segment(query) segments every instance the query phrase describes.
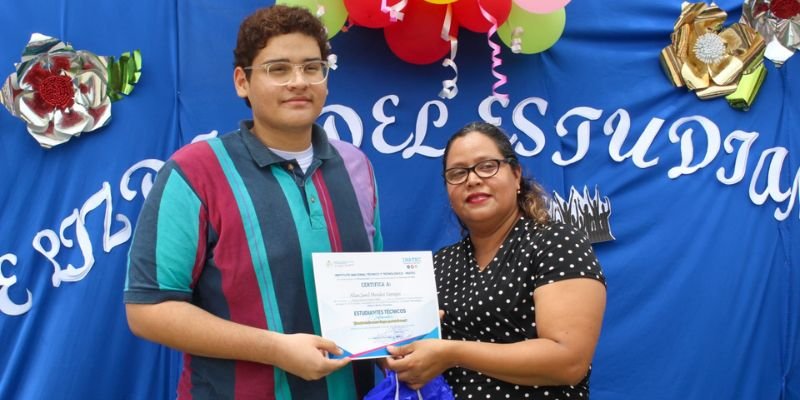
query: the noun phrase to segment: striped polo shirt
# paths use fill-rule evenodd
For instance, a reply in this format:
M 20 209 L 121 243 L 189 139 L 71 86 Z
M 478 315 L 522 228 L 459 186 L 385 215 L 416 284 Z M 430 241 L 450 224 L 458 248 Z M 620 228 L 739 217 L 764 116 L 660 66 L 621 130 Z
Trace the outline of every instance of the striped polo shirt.
M 168 300 L 188 301 L 224 319 L 281 333 L 320 333 L 311 257 L 312 252 L 382 250 L 382 245 L 375 182 L 371 166 L 365 155 L 351 144 L 327 138 L 323 130 L 315 124 L 312 134 L 314 158 L 305 175 L 294 160 L 284 160 L 265 147 L 250 130 L 252 121 L 244 121 L 239 130 L 217 138 L 188 145 L 177 151 L 162 167 L 140 213 L 130 251 L 124 298 L 126 303 L 156 303 Z M 371 364 L 356 361 L 321 380 L 306 381 L 272 366 L 248 362 L 187 355 L 178 388 L 178 399 L 320 399 L 343 400 L 360 398 L 374 383 Z

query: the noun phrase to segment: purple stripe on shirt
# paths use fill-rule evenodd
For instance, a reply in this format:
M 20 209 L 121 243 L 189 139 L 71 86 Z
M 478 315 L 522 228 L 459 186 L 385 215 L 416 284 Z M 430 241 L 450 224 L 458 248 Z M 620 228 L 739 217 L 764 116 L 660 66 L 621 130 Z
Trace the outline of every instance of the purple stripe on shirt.
M 376 204 L 373 175 L 370 165 L 365 155 L 357 148 L 349 143 L 333 139 L 329 139 L 330 143 L 341 155 L 357 198 L 367 234 L 371 238 L 375 236 L 374 215 L 374 211 Z M 370 241 L 370 248 L 374 250 L 372 241 Z

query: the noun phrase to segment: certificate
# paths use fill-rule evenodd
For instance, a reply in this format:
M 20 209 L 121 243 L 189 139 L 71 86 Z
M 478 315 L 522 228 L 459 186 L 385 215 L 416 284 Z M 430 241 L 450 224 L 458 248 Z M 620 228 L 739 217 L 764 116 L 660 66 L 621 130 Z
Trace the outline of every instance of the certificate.
M 440 338 L 439 311 L 431 251 L 412 252 L 313 253 L 312 258 L 321 330 L 322 336 L 335 342 L 345 353 L 337 358 L 365 359 L 389 356 L 386 347 L 390 345 L 402 345 L 426 338 Z

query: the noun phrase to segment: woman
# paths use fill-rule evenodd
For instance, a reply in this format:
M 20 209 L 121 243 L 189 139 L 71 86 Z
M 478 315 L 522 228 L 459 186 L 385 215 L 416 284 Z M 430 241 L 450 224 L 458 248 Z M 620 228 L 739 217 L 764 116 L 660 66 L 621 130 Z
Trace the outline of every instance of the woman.
M 477 122 L 465 126 L 450 139 L 444 153 L 444 175 L 451 207 L 467 234 L 462 240 L 437 252 L 434 261 L 440 307 L 442 311 L 442 340 L 425 340 L 390 349 L 393 357 L 386 361 L 388 367 L 396 371 L 399 379 L 416 388 L 442 373 L 457 398 L 487 399 L 586 399 L 591 362 L 600 331 L 605 304 L 605 280 L 585 233 L 567 225 L 549 220 L 543 191 L 539 185 L 523 177 L 520 164 L 505 133 L 494 125 Z

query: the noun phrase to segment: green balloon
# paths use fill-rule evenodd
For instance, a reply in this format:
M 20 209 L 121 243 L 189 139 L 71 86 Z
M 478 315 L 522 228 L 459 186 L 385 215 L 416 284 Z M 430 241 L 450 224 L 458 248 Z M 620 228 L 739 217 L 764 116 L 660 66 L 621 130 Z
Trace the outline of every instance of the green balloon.
M 543 14 L 535 14 L 526 11 L 512 2 L 512 9 L 506 22 L 498 27 L 497 33 L 501 40 L 510 48 L 512 47 L 512 33 L 517 27 L 522 28 L 522 34 L 518 36 L 521 41 L 521 53 L 528 54 L 532 54 L 544 51 L 551 47 L 556 43 L 563 33 L 566 20 L 566 15 L 564 7 L 551 13 Z
M 324 13 L 320 18 L 327 31 L 327 36 L 329 40 L 336 35 L 342 28 L 347 18 L 348 14 L 343 0 L 276 0 L 276 4 L 282 4 L 290 6 L 299 6 L 308 9 L 312 14 L 316 15 L 320 7 L 324 7 Z

